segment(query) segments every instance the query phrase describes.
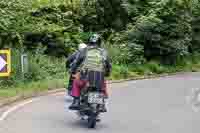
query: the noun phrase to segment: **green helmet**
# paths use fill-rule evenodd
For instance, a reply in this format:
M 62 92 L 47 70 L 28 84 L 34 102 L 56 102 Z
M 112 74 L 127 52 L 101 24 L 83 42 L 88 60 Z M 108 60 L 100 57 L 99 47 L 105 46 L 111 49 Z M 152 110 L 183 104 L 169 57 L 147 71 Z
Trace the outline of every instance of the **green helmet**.
M 89 44 L 94 45 L 96 45 L 100 46 L 101 44 L 101 39 L 100 35 L 96 34 L 94 34 L 90 36 L 89 40 Z

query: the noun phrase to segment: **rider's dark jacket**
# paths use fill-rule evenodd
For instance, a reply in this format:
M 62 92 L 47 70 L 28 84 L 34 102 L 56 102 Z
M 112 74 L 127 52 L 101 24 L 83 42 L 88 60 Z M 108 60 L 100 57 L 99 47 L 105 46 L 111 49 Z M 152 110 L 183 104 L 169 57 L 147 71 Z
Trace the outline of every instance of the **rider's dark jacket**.
M 74 61 L 76 60 L 76 58 L 78 55 L 80 51 L 79 50 L 75 52 L 67 58 L 66 63 L 66 68 L 70 68 L 70 70 L 72 66 Z
M 102 51 L 102 55 L 104 60 L 102 61 L 104 61 L 103 64 L 104 62 L 105 74 L 104 72 L 105 76 L 109 76 L 112 68 L 111 62 L 109 58 L 106 50 L 102 48 L 98 48 L 97 46 L 88 46 L 88 47 L 81 50 L 76 54 L 75 58 L 76 58 L 74 62 L 73 62 L 71 66 L 72 72 L 76 72 L 76 71 L 81 64 L 82 64 L 86 57 L 87 51 L 87 50 L 91 48 L 95 48 L 95 47 L 101 50 Z
M 109 76 L 111 72 L 112 67 L 111 62 L 105 49 L 97 47 L 98 46 L 88 46 L 87 48 L 83 49 L 78 53 L 77 54 L 75 61 L 73 62 L 71 67 L 72 73 L 76 73 L 77 69 L 78 71 L 80 66 L 81 66 L 85 59 L 87 54 L 88 49 L 91 49 L 96 48 L 100 50 L 101 50 L 102 56 L 103 56 L 104 72 L 94 71 L 89 70 L 85 72 L 82 72 L 81 70 L 81 78 L 82 80 L 86 80 L 89 81 L 90 86 L 97 87 L 95 88 L 99 89 L 103 88 L 102 84 L 103 85 L 105 80 L 104 79 L 105 76 Z

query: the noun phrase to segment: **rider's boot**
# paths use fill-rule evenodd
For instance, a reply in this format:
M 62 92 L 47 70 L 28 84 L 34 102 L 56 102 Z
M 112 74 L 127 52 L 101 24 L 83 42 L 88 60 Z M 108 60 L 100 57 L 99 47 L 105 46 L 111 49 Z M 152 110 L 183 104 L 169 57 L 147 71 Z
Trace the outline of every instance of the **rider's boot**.
M 70 110 L 79 110 L 80 108 L 80 102 L 79 98 L 74 98 L 73 102 L 69 107 Z

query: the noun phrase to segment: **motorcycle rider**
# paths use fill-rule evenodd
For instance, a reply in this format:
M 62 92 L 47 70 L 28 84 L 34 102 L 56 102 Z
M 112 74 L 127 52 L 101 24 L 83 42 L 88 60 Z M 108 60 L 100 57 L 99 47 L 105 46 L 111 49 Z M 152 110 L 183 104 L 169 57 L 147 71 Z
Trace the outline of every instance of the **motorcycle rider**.
M 73 80 L 72 95 L 74 98 L 73 102 L 69 107 L 69 109 L 74 110 L 79 110 L 80 100 L 80 92 L 82 88 L 89 84 L 90 86 L 94 86 L 101 91 L 104 92 L 105 95 L 109 95 L 107 93 L 105 80 L 104 77 L 110 75 L 111 69 L 112 68 L 111 63 L 108 57 L 107 53 L 105 49 L 101 48 L 101 39 L 99 35 L 98 34 L 94 34 L 89 38 L 88 47 L 81 50 L 77 57 L 75 61 L 72 65 L 72 72 L 77 74 L 74 76 L 76 77 L 74 81 Z M 105 106 L 101 108 L 103 109 L 105 113 Z
M 88 46 L 84 43 L 80 43 L 78 47 L 78 50 L 72 54 L 72 55 L 67 58 L 66 63 L 66 68 L 69 68 L 70 70 L 69 69 L 70 75 L 68 85 L 66 88 L 68 93 L 68 95 L 72 96 L 71 95 L 71 93 L 73 81 L 74 77 L 72 75 L 74 74 L 71 73 L 71 67 L 77 56 L 79 52 L 83 49 L 87 47 Z

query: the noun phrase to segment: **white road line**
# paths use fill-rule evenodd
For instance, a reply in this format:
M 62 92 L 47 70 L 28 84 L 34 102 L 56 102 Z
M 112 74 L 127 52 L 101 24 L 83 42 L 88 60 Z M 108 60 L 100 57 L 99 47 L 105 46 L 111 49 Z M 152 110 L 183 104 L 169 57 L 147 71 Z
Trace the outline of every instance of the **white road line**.
M 37 99 L 33 99 L 26 101 L 14 106 L 15 107 L 13 107 L 9 109 L 0 116 L 0 122 L 4 120 L 8 117 L 9 114 L 22 107 L 35 101 Z
M 35 99 L 28 100 L 14 106 L 3 113 L 0 117 L 0 122 L 4 120 L 8 117 L 9 114 L 22 107 L 33 102 L 37 100 L 39 100 L 39 98 L 35 98 Z M 55 96 L 57 95 L 60 95 L 64 92 L 59 92 L 61 93 L 49 94 Z

